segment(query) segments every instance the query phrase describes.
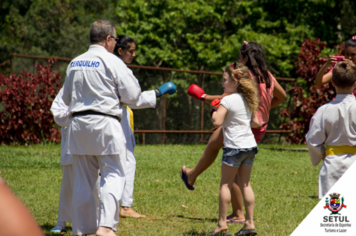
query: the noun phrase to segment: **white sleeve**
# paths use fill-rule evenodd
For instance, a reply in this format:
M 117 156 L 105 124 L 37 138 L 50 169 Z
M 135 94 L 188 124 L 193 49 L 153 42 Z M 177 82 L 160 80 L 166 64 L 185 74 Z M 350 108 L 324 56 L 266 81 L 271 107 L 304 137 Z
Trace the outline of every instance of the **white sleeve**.
M 68 126 L 70 121 L 68 107 L 64 102 L 63 99 L 63 89 L 62 87 L 54 100 L 50 109 L 54 117 L 54 120 L 59 126 L 64 127 Z
M 68 74 L 70 63 L 67 68 L 65 81 L 64 84 L 62 88 L 63 90 L 62 99 L 67 106 L 69 106 L 71 101 L 71 91 L 70 78 Z
M 135 77 L 130 69 L 126 67 L 122 72 L 123 73 L 116 73 L 119 75 L 118 78 L 118 91 L 120 99 L 120 102 L 124 105 L 130 105 L 135 104 L 138 100 L 141 94 L 141 88 L 138 81 Z
M 321 107 L 318 110 L 314 115 L 310 121 L 309 130 L 306 136 L 306 141 L 307 143 L 312 164 L 314 166 L 318 165 L 319 163 L 323 158 L 325 154 L 326 149 L 324 145 L 326 139 L 325 130 L 323 119 L 323 111 L 326 110 Z
M 221 105 L 223 105 L 228 111 L 230 108 L 230 101 L 229 97 L 230 97 L 232 96 L 227 96 L 223 98 L 222 97 L 220 104 Z
M 157 100 L 155 91 L 153 90 L 149 91 L 146 91 L 142 92 L 140 96 L 138 101 L 135 104 L 128 106 L 132 109 L 140 109 L 151 108 L 155 108 L 156 104 L 156 100 Z

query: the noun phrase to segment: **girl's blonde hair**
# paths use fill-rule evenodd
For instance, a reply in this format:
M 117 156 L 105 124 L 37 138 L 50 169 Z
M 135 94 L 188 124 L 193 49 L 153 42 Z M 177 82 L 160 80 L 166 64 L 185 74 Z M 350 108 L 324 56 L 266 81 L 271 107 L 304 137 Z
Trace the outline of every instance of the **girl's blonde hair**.
M 237 92 L 241 94 L 243 96 L 247 103 L 249 110 L 253 113 L 257 111 L 259 103 L 258 94 L 258 92 L 255 81 L 251 78 L 248 68 L 244 65 L 240 63 L 236 63 L 236 69 L 234 69 L 231 64 L 225 68 L 224 72 L 228 73 L 229 77 L 234 81 L 236 81 L 238 85 L 237 88 Z

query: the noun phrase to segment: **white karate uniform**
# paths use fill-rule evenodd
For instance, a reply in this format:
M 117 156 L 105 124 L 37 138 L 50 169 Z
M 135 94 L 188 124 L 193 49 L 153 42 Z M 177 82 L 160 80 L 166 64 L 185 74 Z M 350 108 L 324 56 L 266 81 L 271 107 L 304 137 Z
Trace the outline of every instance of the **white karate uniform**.
M 73 117 L 68 125 L 67 148 L 67 154 L 72 154 L 73 159 L 74 189 L 72 205 L 72 228 L 73 234 L 95 234 L 97 227 L 97 218 L 99 218 L 99 226 L 108 227 L 116 231 L 119 220 L 119 206 L 125 182 L 126 148 L 126 144 L 121 125 L 115 118 L 103 115 L 85 115 Z M 136 103 L 141 93 L 140 85 L 132 72 L 120 59 L 99 45 L 91 45 L 88 51 L 74 59 L 68 66 L 63 91 L 63 100 L 69 107 L 69 113 L 91 110 L 122 118 L 122 106 Z M 98 168 L 101 174 L 100 215 L 96 216 L 96 199 L 95 183 L 98 177 Z
M 62 179 L 59 199 L 58 216 L 58 222 L 71 222 L 71 209 L 73 190 L 74 186 L 73 179 L 72 156 L 70 154 L 66 154 L 66 146 L 65 146 L 67 135 L 67 127 L 70 121 L 69 116 L 68 107 L 62 99 L 63 93 L 63 89 L 61 89 L 54 100 L 51 107 L 51 111 L 54 117 L 55 122 L 61 127 L 61 158 L 60 163 L 62 171 Z
M 352 95 L 338 94 L 335 99 L 335 100 L 320 107 L 311 119 L 309 130 L 306 136 L 306 139 L 312 164 L 315 166 L 322 160 L 325 155 L 326 147 L 323 145 L 342 146 L 356 146 L 356 106 L 355 97 Z M 356 154 L 341 154 L 339 155 L 330 155 L 325 157 L 319 173 L 319 198 L 321 199 L 347 170 L 356 159 Z
M 130 122 L 130 113 L 125 108 L 123 111 L 123 119 L 121 123 L 124 133 L 126 140 L 127 151 L 126 168 L 126 176 L 125 185 L 122 197 L 121 206 L 131 207 L 133 202 L 133 195 L 134 183 L 136 164 L 136 160 L 134 154 L 135 139 Z M 156 104 L 156 95 L 154 90 L 142 92 L 140 97 L 137 103 L 129 106 L 132 109 L 136 109 L 155 108 Z
M 61 131 L 62 136 L 61 155 L 62 180 L 59 201 L 58 218 L 58 222 L 71 222 L 71 218 L 70 214 L 71 210 L 72 197 L 74 185 L 72 162 L 72 157 L 70 154 L 66 154 L 66 150 L 65 146 L 67 134 L 67 127 L 70 121 L 69 116 L 68 107 L 62 99 L 63 89 L 61 89 L 54 100 L 52 104 L 51 110 L 53 114 L 55 122 L 59 125 L 62 126 Z M 131 125 L 130 115 L 126 108 L 123 111 L 123 119 L 121 123 L 123 129 L 127 144 L 126 174 L 125 181 L 125 185 L 122 197 L 121 205 L 124 206 L 131 207 L 133 202 L 133 194 L 136 163 L 134 152 L 135 140 Z M 137 103 L 133 105 L 130 105 L 130 108 L 135 109 L 155 108 L 156 104 L 156 96 L 154 90 L 142 92 Z M 96 184 L 98 189 L 100 188 L 100 179 Z

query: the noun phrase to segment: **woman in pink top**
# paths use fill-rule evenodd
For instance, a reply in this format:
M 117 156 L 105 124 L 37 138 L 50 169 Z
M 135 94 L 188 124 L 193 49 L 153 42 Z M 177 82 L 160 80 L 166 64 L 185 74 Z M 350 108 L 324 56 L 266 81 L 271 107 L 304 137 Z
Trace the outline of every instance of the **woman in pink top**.
M 330 65 L 334 65 L 339 61 L 343 60 L 347 60 L 352 61 L 355 65 L 356 63 L 356 36 L 353 36 L 351 40 L 350 38 L 345 44 L 345 57 L 340 57 L 330 56 L 326 63 L 325 63 L 319 71 L 315 80 L 315 85 L 321 86 L 324 84 L 331 82 L 332 74 L 332 69 L 327 73 L 325 75 L 325 72 Z M 356 87 L 353 92 L 353 93 L 356 98 Z
M 239 62 L 244 64 L 249 68 L 252 79 L 256 82 L 259 94 L 259 108 L 251 124 L 254 135 L 257 143 L 261 141 L 266 129 L 269 116 L 269 110 L 274 107 L 282 103 L 287 97 L 284 90 L 275 79 L 267 70 L 263 50 L 259 44 L 252 42 L 244 42 L 240 49 L 240 58 Z M 194 190 L 194 185 L 196 178 L 210 166 L 215 160 L 220 150 L 223 146 L 223 136 L 221 126 L 211 136 L 204 152 L 196 165 L 191 170 L 183 166 L 180 171 L 181 177 L 186 186 L 190 190 Z M 233 223 L 245 223 L 245 218 L 242 209 L 242 195 L 240 190 L 237 185 L 234 185 L 232 189 L 232 199 L 239 199 L 239 201 L 232 201 L 233 213 L 228 218 L 228 222 Z M 226 94 L 213 96 L 204 94 L 204 100 L 209 103 L 213 100 L 217 98 L 221 99 Z M 248 230 L 249 229 L 247 225 L 245 225 L 244 230 Z
M 258 120 L 258 125 L 253 126 L 252 130 L 255 136 L 256 142 L 259 143 L 264 136 L 269 118 L 269 112 L 271 108 L 276 106 L 286 99 L 286 93 L 273 76 L 267 69 L 262 48 L 258 43 L 253 42 L 247 43 L 246 41 L 240 48 L 240 58 L 239 62 L 243 63 L 249 68 L 250 74 L 253 79 L 256 83 L 258 89 L 259 95 L 259 108 L 256 113 L 256 117 Z

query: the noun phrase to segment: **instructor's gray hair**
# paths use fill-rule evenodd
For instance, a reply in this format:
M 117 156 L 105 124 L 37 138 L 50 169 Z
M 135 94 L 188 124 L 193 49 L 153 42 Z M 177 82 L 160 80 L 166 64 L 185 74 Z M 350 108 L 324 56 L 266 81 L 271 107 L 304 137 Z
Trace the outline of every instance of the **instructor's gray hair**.
M 91 27 L 90 30 L 90 40 L 91 44 L 100 44 L 104 42 L 108 35 L 115 37 L 114 32 L 115 27 L 110 21 L 104 20 L 99 20 L 95 22 L 94 22 Z

